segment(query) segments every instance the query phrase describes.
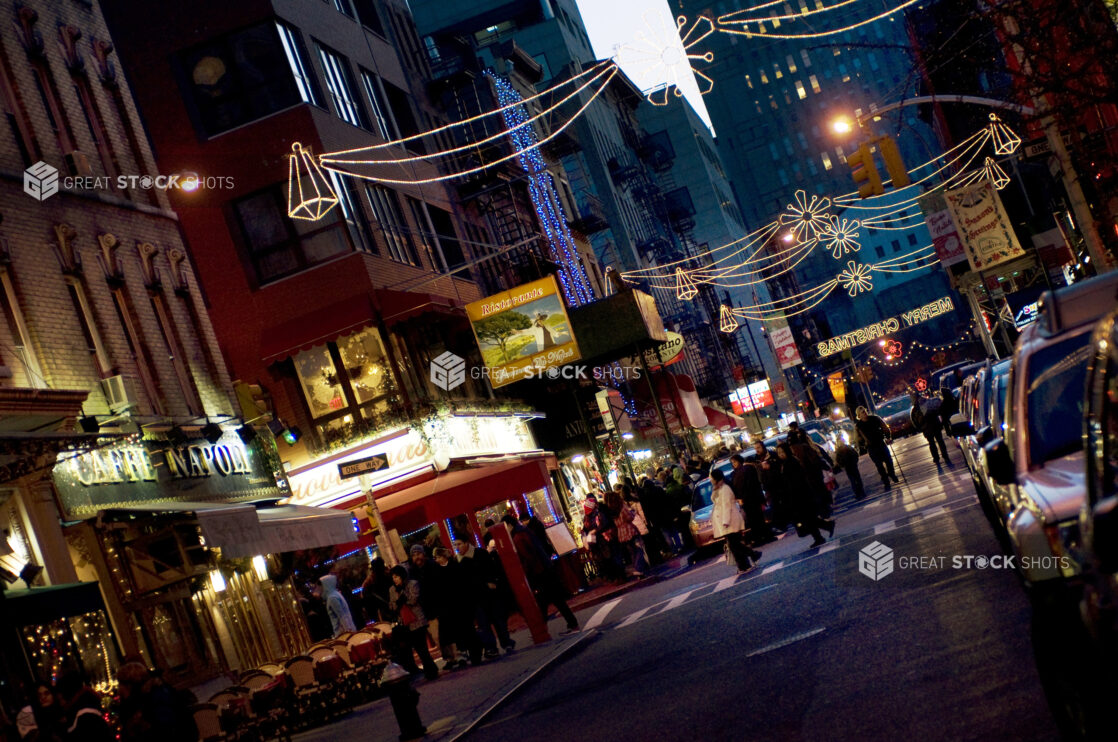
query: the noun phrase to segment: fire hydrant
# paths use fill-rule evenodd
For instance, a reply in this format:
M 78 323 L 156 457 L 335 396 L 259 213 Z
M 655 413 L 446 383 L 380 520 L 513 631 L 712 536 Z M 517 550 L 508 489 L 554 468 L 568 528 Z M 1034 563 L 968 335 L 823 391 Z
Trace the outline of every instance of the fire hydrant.
M 411 686 L 409 674 L 398 664 L 391 662 L 383 670 L 378 684 L 387 692 L 400 732 L 399 739 L 402 741 L 423 738 L 427 731 L 420 718 L 418 708 L 420 694 Z

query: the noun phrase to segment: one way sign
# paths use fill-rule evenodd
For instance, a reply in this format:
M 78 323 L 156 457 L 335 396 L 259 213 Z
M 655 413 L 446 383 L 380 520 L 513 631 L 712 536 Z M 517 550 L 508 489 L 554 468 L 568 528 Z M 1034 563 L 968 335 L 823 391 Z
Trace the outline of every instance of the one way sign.
M 337 464 L 340 478 L 345 479 L 380 470 L 388 467 L 388 462 L 386 454 L 378 454 L 368 457 L 349 461 Z

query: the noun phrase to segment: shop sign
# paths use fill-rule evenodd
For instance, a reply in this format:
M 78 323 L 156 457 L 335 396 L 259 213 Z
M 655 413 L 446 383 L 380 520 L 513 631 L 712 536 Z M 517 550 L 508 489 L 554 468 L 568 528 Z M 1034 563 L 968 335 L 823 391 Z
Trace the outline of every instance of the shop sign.
M 918 202 L 921 209 L 939 261 L 946 266 L 967 260 L 962 242 L 943 195 L 937 191 L 919 197 Z
M 986 180 L 977 184 L 945 191 L 944 195 L 957 231 L 962 237 L 963 246 L 972 269 L 976 271 L 984 270 L 1020 257 L 1025 254 L 1016 237 L 995 186 Z
M 232 501 L 280 495 L 273 475 L 257 452 L 247 447 L 232 430 L 215 443 L 197 439 L 177 447 L 166 441 L 142 441 L 98 448 L 75 456 L 70 453 L 60 454 L 52 475 L 64 514 L 68 517 L 92 515 L 99 510 L 119 505 L 170 499 L 201 501 Z
M 828 340 L 817 343 L 816 349 L 819 357 L 826 357 L 875 340 L 897 332 L 902 329 L 916 325 L 955 310 L 951 297 L 943 297 L 930 303 L 914 308 L 859 329 L 832 338 Z
M 386 440 L 360 447 L 339 456 L 294 469 L 287 474 L 291 488 L 290 504 L 318 506 L 330 504 L 360 491 L 360 484 L 341 477 L 339 466 L 368 458 L 382 457 L 388 465 L 368 474 L 373 486 L 392 478 L 401 476 L 433 463 L 436 453 L 444 453 L 451 458 L 464 456 L 503 453 L 518 453 L 536 449 L 535 442 L 523 419 L 511 416 L 476 416 L 460 417 L 451 416 L 438 418 L 425 424 L 423 437 L 416 430 L 409 428 Z
M 339 478 L 345 479 L 381 470 L 388 467 L 387 457 L 383 454 L 379 454 L 344 463 L 338 464 Z
M 492 387 L 497 388 L 525 378 L 538 377 L 546 370 L 579 360 L 581 356 L 555 276 L 547 277 L 465 305 Z
M 780 315 L 770 320 L 765 323 L 774 352 L 782 370 L 802 364 L 802 360 L 791 329 L 784 316 Z
M 668 340 L 644 351 L 644 360 L 650 371 L 682 361 L 686 343 L 684 338 L 681 334 L 666 330 Z M 639 366 L 639 361 L 635 356 L 624 361 L 622 365 L 627 365 L 633 367 Z

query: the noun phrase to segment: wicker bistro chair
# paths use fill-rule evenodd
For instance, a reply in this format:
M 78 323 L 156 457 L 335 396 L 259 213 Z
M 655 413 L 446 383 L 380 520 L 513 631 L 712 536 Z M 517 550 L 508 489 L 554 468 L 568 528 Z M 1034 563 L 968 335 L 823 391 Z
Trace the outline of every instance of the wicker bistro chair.
M 198 703 L 191 707 L 192 716 L 198 731 L 198 742 L 210 742 L 214 740 L 224 740 L 229 737 L 222 728 L 218 706 L 213 703 Z
M 358 693 L 356 678 L 342 658 L 333 652 L 326 653 L 316 650 L 314 669 L 315 680 L 322 691 L 326 713 L 331 716 L 335 716 L 343 712 L 351 710 L 356 705 Z
M 213 695 L 208 702 L 217 706 L 222 727 L 229 735 L 236 739 L 240 739 L 247 736 L 256 736 L 256 727 L 259 720 L 251 710 L 249 688 L 242 686 L 233 686 Z
M 274 677 L 284 671 L 283 665 L 278 663 L 265 663 L 258 668 L 256 668 Z
M 384 663 L 381 658 L 382 648 L 379 632 L 362 631 L 354 634 L 348 641 L 349 647 L 348 655 L 362 689 L 367 698 L 378 695 L 379 688 L 377 680 Z
M 287 677 L 284 673 L 275 679 L 260 671 L 246 682 L 250 697 L 249 706 L 252 716 L 256 721 L 253 731 L 258 739 L 271 739 L 290 740 L 290 731 L 292 724 L 290 717 L 291 707 L 291 693 Z
M 307 725 L 320 723 L 326 716 L 327 706 L 322 688 L 315 677 L 315 661 L 309 656 L 304 655 L 290 658 L 285 664 L 285 669 L 287 676 L 290 680 L 295 703 L 298 710 L 299 720 Z

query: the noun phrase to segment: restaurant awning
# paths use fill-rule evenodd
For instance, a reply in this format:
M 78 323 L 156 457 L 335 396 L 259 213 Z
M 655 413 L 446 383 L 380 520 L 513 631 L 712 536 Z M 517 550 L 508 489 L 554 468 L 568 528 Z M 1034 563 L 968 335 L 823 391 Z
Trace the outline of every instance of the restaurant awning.
M 242 557 L 320 547 L 353 542 L 356 538 L 350 513 L 332 509 L 290 505 L 276 505 L 271 501 L 259 504 L 225 504 L 178 501 L 161 503 L 143 503 L 115 507 L 101 513 L 108 515 L 123 513 L 169 513 L 191 515 L 196 519 L 207 546 L 221 549 L 225 557 Z
M 391 325 L 431 312 L 446 314 L 464 314 L 459 303 L 450 298 L 423 292 L 398 291 L 387 289 L 377 289 L 374 296 L 363 293 L 305 313 L 264 330 L 261 340 L 261 357 L 264 362 L 278 361 L 302 351 L 338 338 L 375 323 L 378 318 L 373 306 L 379 306 L 381 318 L 386 324 Z
M 399 529 L 414 528 L 469 512 L 476 511 L 502 501 L 543 488 L 550 483 L 546 457 L 481 465 L 445 473 L 376 499 L 382 515 L 390 526 Z
M 8 604 L 6 610 L 14 619 L 16 625 L 21 626 L 48 623 L 57 619 L 85 614 L 105 608 L 98 582 L 83 582 L 22 589 L 8 589 L 5 593 L 3 600 Z
M 709 425 L 720 431 L 738 428 L 743 426 L 745 421 L 736 415 L 724 412 L 708 406 L 704 406 L 704 410 L 706 414 Z

